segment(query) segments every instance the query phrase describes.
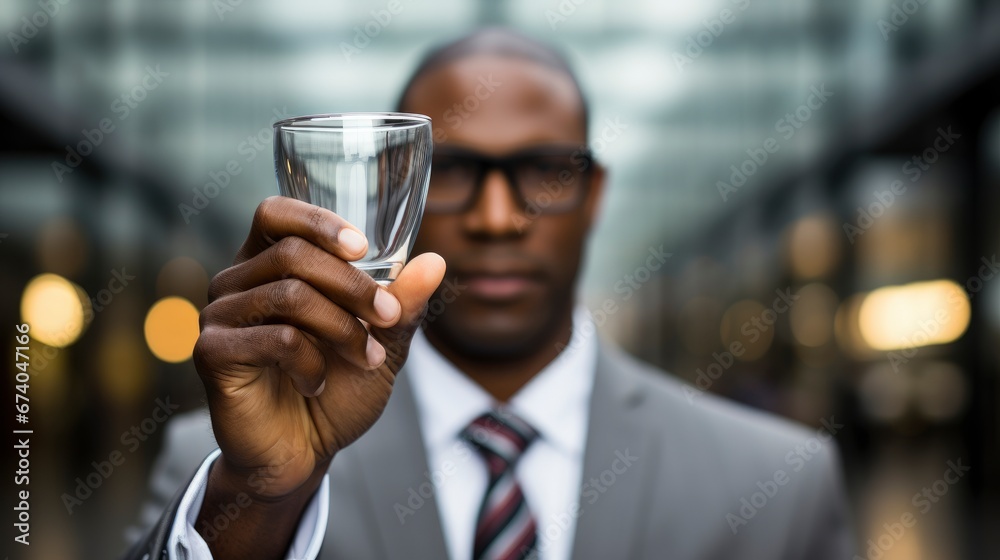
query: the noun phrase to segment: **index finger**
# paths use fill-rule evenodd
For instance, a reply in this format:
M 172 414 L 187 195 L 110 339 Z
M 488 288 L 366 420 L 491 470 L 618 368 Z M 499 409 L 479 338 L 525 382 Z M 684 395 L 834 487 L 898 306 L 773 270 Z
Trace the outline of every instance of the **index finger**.
M 247 238 L 237 254 L 234 264 L 239 264 L 250 259 L 285 237 L 295 236 L 303 238 L 346 261 L 357 260 L 364 256 L 368 247 L 367 239 L 360 230 L 332 211 L 300 200 L 281 196 L 273 196 L 266 199 L 258 206 Z

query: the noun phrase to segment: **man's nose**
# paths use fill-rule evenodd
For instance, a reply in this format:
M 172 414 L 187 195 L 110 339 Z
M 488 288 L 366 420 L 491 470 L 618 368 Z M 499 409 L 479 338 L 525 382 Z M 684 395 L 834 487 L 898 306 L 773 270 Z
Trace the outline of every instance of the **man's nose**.
M 477 199 L 465 216 L 464 225 L 470 233 L 492 237 L 502 237 L 517 236 L 521 234 L 523 228 L 518 228 L 515 217 L 521 213 L 521 209 L 514 191 L 515 186 L 510 184 L 504 173 L 494 168 L 487 173 Z

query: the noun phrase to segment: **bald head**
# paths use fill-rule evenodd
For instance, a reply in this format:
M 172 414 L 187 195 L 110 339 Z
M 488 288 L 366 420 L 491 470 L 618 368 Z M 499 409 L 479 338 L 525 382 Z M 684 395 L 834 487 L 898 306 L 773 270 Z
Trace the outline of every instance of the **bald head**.
M 587 102 L 577 79 L 563 54 L 551 46 L 524 35 L 505 28 L 485 28 L 438 47 L 430 51 L 416 68 L 404 87 L 397 105 L 397 111 L 407 111 L 408 97 L 415 84 L 425 76 L 442 67 L 466 58 L 477 56 L 484 56 L 526 61 L 542 66 L 568 79 L 578 98 L 583 129 L 586 135 L 589 112 Z

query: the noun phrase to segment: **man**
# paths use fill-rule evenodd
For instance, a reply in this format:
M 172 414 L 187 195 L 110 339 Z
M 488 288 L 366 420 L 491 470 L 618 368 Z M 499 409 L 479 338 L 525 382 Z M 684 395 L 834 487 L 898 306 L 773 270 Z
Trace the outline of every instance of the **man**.
M 680 383 L 596 340 L 587 310 L 574 307 L 574 290 L 586 239 L 599 210 L 606 172 L 586 152 L 587 106 L 572 72 L 552 49 L 508 31 L 487 29 L 432 52 L 406 86 L 398 108 L 431 116 L 439 131 L 427 208 L 412 259 L 387 290 L 348 264 L 365 253 L 366 243 L 355 228 L 331 212 L 289 199 L 273 198 L 261 203 L 235 265 L 214 277 L 194 360 L 206 388 L 210 419 L 199 413 L 175 420 L 153 477 L 158 510 L 180 489 L 146 539 L 136 545 L 129 557 L 313 558 L 322 546 L 324 557 L 339 559 L 565 559 L 850 558 L 852 544 L 836 453 L 825 437 L 705 394 L 690 403 Z M 265 320 L 247 324 L 254 312 Z

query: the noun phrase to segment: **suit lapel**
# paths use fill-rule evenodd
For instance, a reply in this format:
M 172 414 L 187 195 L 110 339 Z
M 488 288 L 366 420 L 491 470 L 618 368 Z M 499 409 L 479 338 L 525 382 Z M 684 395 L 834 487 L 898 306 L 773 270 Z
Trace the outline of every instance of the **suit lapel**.
M 628 365 L 613 354 L 614 350 L 600 343 L 590 408 L 587 440 L 583 464 L 582 488 L 579 502 L 580 510 L 574 538 L 572 559 L 577 560 L 603 560 L 609 558 L 632 558 L 637 556 L 638 534 L 645 527 L 644 514 L 649 511 L 651 492 L 643 490 L 650 488 L 650 478 L 656 471 L 660 453 L 650 436 L 652 431 L 641 421 L 638 409 L 644 399 L 639 377 L 622 373 Z
M 425 476 L 428 463 L 413 394 L 404 369 L 396 378 L 396 387 L 383 415 L 372 428 L 373 434 L 358 441 L 367 443 L 359 446 L 357 458 L 380 537 L 388 559 L 440 560 L 448 558 L 432 483 Z
M 641 378 L 626 373 L 629 364 L 615 354 L 616 350 L 600 343 L 590 408 L 578 515 L 572 551 L 572 560 L 600 560 L 637 557 L 641 552 L 636 549 L 646 525 L 644 520 L 653 496 L 649 490 L 662 452 L 654 442 L 651 427 L 644 423 L 639 412 L 644 399 Z M 372 428 L 370 436 L 361 438 L 355 445 L 357 463 L 382 545 L 388 559 L 441 560 L 448 556 L 433 488 L 426 476 L 427 460 L 413 394 L 404 369 L 396 379 L 397 385 L 384 414 Z

